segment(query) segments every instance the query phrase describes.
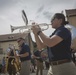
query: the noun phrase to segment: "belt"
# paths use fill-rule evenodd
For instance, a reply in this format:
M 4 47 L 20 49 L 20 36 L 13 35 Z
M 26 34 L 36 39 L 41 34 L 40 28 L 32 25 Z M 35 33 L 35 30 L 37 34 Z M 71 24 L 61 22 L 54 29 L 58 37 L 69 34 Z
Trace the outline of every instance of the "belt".
M 57 65 L 69 62 L 70 62 L 72 61 L 68 59 L 64 59 L 64 60 L 55 61 L 51 61 L 50 64 L 51 65 Z

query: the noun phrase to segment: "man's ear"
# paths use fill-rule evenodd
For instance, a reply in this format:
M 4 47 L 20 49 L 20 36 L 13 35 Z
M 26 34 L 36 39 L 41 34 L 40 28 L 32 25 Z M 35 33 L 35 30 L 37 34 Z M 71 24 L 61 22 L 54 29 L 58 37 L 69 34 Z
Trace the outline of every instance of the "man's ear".
M 62 25 L 62 19 L 59 19 L 59 20 Z

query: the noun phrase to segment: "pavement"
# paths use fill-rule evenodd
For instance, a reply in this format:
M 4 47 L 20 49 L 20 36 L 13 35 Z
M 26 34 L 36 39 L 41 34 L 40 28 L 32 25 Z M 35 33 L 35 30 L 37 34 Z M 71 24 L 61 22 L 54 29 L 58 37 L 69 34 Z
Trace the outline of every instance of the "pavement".
M 48 70 L 43 69 L 45 70 L 43 70 L 43 75 L 47 75 Z M 32 73 L 29 75 L 36 75 L 36 73 Z M 40 75 L 40 74 L 39 73 L 39 75 Z
M 43 75 L 47 75 L 48 70 L 44 69 L 43 71 Z M 35 73 L 31 73 L 30 75 L 36 75 L 36 71 Z M 1 75 L 10 75 L 8 74 L 0 74 Z M 16 74 L 19 75 L 21 74 Z M 40 75 L 40 74 L 39 73 L 39 75 Z

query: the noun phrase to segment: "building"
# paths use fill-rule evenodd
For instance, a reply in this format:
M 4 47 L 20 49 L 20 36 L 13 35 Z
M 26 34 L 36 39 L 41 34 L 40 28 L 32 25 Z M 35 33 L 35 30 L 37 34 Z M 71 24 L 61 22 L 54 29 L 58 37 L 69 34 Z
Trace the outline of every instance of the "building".
M 27 42 L 30 46 L 31 52 L 33 50 L 33 46 L 32 41 L 30 34 L 24 33 L 16 33 L 12 34 L 0 35 L 0 63 L 3 56 L 6 56 L 6 51 L 9 45 L 10 44 L 14 44 L 15 45 L 15 49 L 18 49 L 18 45 L 16 40 L 20 37 L 23 37 Z
M 76 9 L 70 9 L 68 10 L 64 10 L 66 11 L 66 15 L 67 19 L 71 25 L 75 26 L 76 28 Z
M 73 31 L 73 33 L 74 37 L 73 35 L 74 39 L 72 41 L 74 49 L 76 50 L 76 9 L 68 9 L 70 10 L 65 10 L 67 19 L 72 26 L 74 26 Z

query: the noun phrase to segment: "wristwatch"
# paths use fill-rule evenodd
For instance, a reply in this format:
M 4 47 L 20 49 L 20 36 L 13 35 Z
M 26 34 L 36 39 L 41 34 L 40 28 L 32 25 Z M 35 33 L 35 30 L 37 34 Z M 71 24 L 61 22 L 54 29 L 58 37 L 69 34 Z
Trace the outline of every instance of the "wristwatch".
M 43 31 L 38 31 L 37 33 L 38 35 Z

